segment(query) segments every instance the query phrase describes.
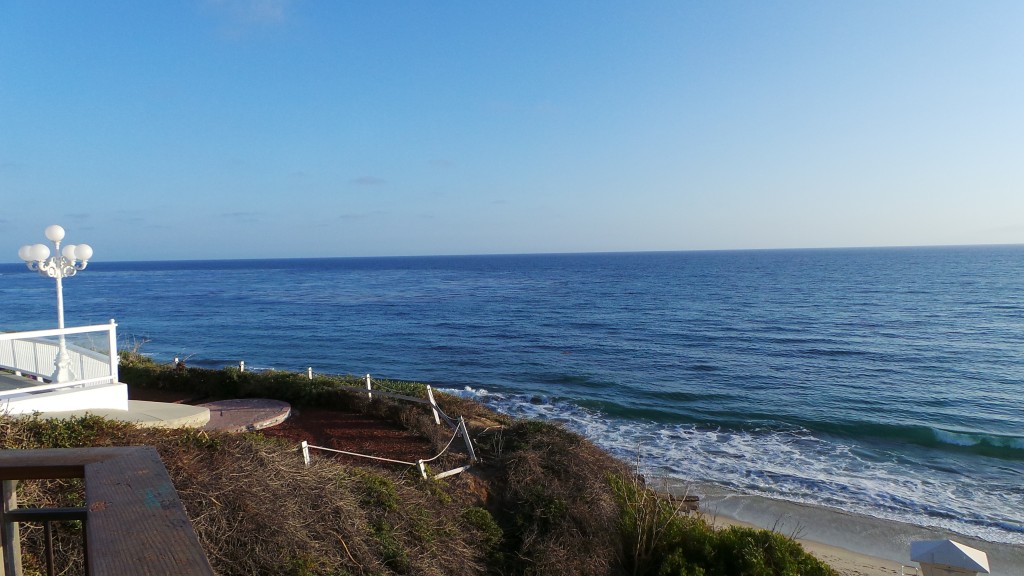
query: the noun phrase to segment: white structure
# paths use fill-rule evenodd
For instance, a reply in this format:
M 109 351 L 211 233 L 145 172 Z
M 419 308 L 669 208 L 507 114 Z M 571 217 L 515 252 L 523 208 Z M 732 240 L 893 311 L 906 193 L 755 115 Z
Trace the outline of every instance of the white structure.
M 15 414 L 29 414 L 33 412 L 60 412 L 85 409 L 128 410 L 128 394 L 127 385 L 118 381 L 118 355 L 116 345 L 116 324 L 112 319 L 109 324 L 63 329 L 0 334 L 0 412 Z M 53 367 L 62 352 L 67 355 L 67 372 L 72 377 L 62 383 L 53 379 Z M 67 344 L 65 336 L 73 336 L 77 344 Z
M 979 573 L 990 573 L 987 554 L 983 551 L 972 548 L 952 540 L 931 540 L 911 542 L 911 560 L 920 564 L 922 576 L 973 576 Z
M 53 243 L 54 255 L 45 244 L 24 245 L 17 252 L 29 269 L 56 281 L 58 329 L 15 333 L 0 333 L 0 411 L 13 414 L 40 412 L 59 412 L 86 409 L 128 410 L 127 385 L 118 382 L 118 356 L 116 344 L 116 323 L 66 329 L 64 323 L 62 280 L 86 268 L 94 250 L 86 244 L 60 246 L 66 233 L 60 225 L 51 225 L 45 229 L 45 236 Z M 69 345 L 67 340 L 70 335 L 76 343 Z
M 59 350 L 55 360 L 52 381 L 60 383 L 70 381 L 75 377 L 71 371 L 72 360 L 68 353 L 65 340 L 62 288 L 62 278 L 74 276 L 78 271 L 85 269 L 88 260 L 93 254 L 92 248 L 86 244 L 76 245 L 68 244 L 61 250 L 60 245 L 65 235 L 64 229 L 58 225 L 51 225 L 45 229 L 44 234 L 54 245 L 54 255 L 50 256 L 50 249 L 44 244 L 25 245 L 20 248 L 18 254 L 30 270 L 37 271 L 42 275 L 56 280 L 57 305 L 59 337 Z

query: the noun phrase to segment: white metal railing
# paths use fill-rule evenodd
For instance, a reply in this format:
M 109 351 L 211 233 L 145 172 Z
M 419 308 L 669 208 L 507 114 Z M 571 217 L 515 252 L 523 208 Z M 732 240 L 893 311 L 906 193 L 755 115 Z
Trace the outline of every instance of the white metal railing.
M 54 382 L 42 383 L 37 386 L 22 387 L 12 390 L 0 391 L 0 397 L 29 392 L 43 391 L 73 386 L 79 386 L 97 383 L 116 383 L 118 379 L 118 358 L 116 340 L 116 322 L 112 319 L 109 324 L 57 329 L 20 332 L 0 333 L 0 369 L 12 371 L 19 375 L 33 376 L 38 380 L 51 380 L 60 346 L 60 338 L 69 336 L 85 334 L 102 334 L 99 338 L 90 338 L 89 347 L 67 342 L 66 348 L 71 361 L 71 370 L 73 377 L 70 381 L 58 383 Z

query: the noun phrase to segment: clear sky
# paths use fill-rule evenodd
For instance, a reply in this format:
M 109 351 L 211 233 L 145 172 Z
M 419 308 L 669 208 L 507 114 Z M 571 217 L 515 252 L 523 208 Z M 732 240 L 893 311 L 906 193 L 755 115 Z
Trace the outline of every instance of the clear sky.
M 174 0 L 77 1 L 5 0 L 0 3 L 0 262 L 16 262 L 19 245 L 43 241 L 47 224 L 62 223 L 71 243 L 90 242 L 99 260 L 291 257 L 1024 243 L 1024 1 L 910 1 L 702 2 L 488 1 Z

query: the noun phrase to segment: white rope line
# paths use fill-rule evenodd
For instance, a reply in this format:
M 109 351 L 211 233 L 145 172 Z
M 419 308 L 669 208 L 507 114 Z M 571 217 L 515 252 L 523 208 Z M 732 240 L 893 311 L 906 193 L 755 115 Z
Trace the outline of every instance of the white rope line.
M 459 429 L 456 429 L 451 439 L 445 448 L 438 454 L 435 457 L 420 461 L 423 463 L 427 463 L 437 459 L 447 452 L 450 447 L 452 443 L 459 434 Z
M 459 436 L 460 432 L 464 433 L 471 461 L 476 461 L 467 429 L 462 419 L 456 424 L 454 420 L 449 417 L 432 398 L 420 399 L 396 393 L 389 393 L 380 389 L 371 391 L 371 384 L 376 381 L 367 373 L 367 389 L 364 393 L 362 389 L 342 385 L 340 388 L 347 388 L 353 392 L 371 394 L 375 392 L 383 396 L 389 396 L 394 398 L 428 404 L 435 411 L 435 415 L 440 415 L 453 430 L 453 436 L 442 450 L 432 458 L 420 460 L 416 463 L 328 448 L 310 444 L 304 441 L 302 443 L 302 449 L 307 467 L 310 461 L 308 451 L 311 448 L 351 456 L 398 464 L 418 467 L 425 478 L 428 476 L 423 465 L 439 458 L 449 451 L 454 440 Z M 447 476 L 458 472 L 448 471 L 442 475 Z M 459 473 L 470 467 L 466 466 L 462 469 L 458 469 Z M 429 385 L 427 389 L 428 397 L 430 393 Z
M 446 414 L 441 409 L 439 405 L 436 404 L 432 406 L 437 410 L 441 417 L 445 420 L 448 425 L 453 427 L 457 427 L 455 421 Z
M 380 457 L 327 448 L 310 444 L 306 444 L 308 448 L 313 448 L 347 455 L 367 458 L 389 462 L 414 466 L 419 464 Z M 457 427 L 455 432 L 443 450 L 435 456 L 431 458 L 422 460 L 421 463 L 427 463 L 436 460 L 446 453 L 459 434 L 459 430 Z
M 368 455 L 332 449 L 308 444 L 307 448 L 314 448 L 326 451 L 349 455 L 352 456 L 367 458 L 389 462 L 413 466 L 417 466 L 417 463 L 403 461 Z

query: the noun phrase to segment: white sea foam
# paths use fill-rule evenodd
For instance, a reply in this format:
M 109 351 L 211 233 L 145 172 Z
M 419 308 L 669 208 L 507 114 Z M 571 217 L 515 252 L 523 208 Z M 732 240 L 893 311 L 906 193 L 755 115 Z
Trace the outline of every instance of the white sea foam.
M 468 388 L 448 392 L 474 398 L 510 415 L 559 422 L 589 438 L 625 461 L 641 463 L 641 473 L 692 483 L 709 481 L 746 493 L 831 508 L 965 534 L 993 542 L 1024 545 L 1024 491 L 1018 486 L 1015 491 L 997 491 L 979 486 L 967 471 L 952 470 L 944 475 L 926 474 L 912 462 L 892 454 L 884 458 L 858 447 L 818 438 L 806 430 L 774 430 L 763 428 L 736 430 L 615 419 L 569 402 Z
M 952 431 L 941 429 L 932 429 L 933 433 L 938 441 L 951 445 L 962 446 L 971 446 L 986 445 L 999 448 L 1008 448 L 1020 450 L 1024 450 L 1024 437 L 965 432 Z

